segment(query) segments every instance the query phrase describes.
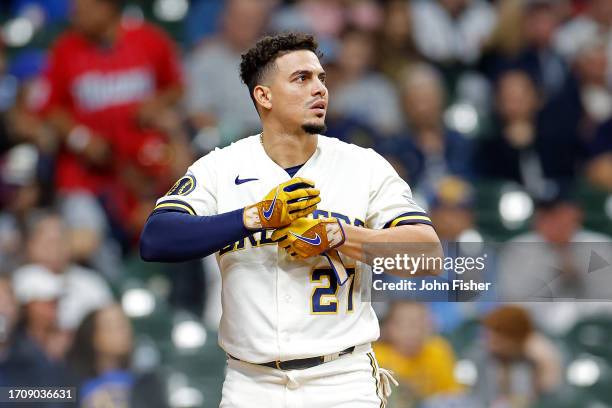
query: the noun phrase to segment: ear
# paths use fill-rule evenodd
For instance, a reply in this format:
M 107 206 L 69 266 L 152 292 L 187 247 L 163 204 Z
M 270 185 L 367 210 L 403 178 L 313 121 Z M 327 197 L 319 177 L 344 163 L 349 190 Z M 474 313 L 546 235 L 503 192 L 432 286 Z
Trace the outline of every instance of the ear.
M 259 105 L 260 105 L 265 109 L 269 110 L 272 106 L 272 96 L 270 88 L 266 86 L 261 85 L 257 85 L 253 91 L 254 98 Z

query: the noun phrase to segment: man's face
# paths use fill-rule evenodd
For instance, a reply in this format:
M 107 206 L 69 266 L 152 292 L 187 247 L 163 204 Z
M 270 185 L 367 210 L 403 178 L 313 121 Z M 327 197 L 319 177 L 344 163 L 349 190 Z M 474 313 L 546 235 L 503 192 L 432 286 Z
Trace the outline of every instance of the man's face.
M 390 315 L 384 327 L 386 337 L 397 351 L 406 356 L 413 356 L 419 353 L 428 337 L 431 335 L 432 325 L 428 312 L 424 305 L 416 303 L 405 302 L 394 305 Z
M 62 272 L 69 263 L 70 259 L 69 248 L 67 244 L 65 227 L 59 217 L 51 216 L 39 222 L 28 242 L 28 257 L 31 262 L 40 264 L 57 273 Z
M 549 242 L 555 244 L 566 244 L 570 242 L 577 231 L 581 228 L 582 218 L 582 214 L 579 208 L 575 205 L 571 203 L 561 203 L 552 208 L 546 209 L 541 209 L 536 213 L 535 222 L 535 230 Z
M 313 52 L 305 50 L 299 50 L 284 55 L 276 59 L 275 66 L 264 80 L 269 90 L 269 105 L 262 108 L 269 110 L 270 117 L 281 123 L 289 131 L 302 130 L 312 134 L 325 132 L 325 119 L 328 101 L 328 93 L 325 83 L 325 73 L 317 57 Z
M 525 73 L 517 71 L 513 71 L 505 74 L 500 80 L 497 95 L 497 104 L 501 115 L 506 121 L 531 119 L 538 107 L 538 99 L 536 90 L 533 83 Z
M 72 6 L 72 21 L 75 28 L 82 33 L 88 36 L 97 37 L 101 36 L 108 28 L 111 23 L 116 19 L 117 15 L 115 8 L 110 2 L 103 0 L 73 0 Z
M 404 110 L 411 123 L 418 128 L 438 125 L 442 121 L 443 99 L 442 92 L 438 84 L 431 81 L 426 81 L 419 84 L 416 84 L 406 89 L 403 95 Z
M 489 352 L 495 357 L 503 361 L 509 361 L 520 358 L 523 353 L 524 347 L 524 342 L 491 330 L 485 330 L 485 344 Z
M 5 342 L 12 331 L 17 320 L 18 312 L 18 307 L 11 289 L 10 282 L 6 279 L 0 278 L 0 343 Z

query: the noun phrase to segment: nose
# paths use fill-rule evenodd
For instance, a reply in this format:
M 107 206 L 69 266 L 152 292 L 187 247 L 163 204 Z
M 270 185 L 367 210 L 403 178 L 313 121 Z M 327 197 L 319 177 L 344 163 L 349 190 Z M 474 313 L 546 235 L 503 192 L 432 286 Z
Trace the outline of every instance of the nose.
M 314 82 L 312 93 L 313 96 L 318 96 L 322 98 L 326 96 L 327 92 L 327 89 L 324 82 L 317 78 Z

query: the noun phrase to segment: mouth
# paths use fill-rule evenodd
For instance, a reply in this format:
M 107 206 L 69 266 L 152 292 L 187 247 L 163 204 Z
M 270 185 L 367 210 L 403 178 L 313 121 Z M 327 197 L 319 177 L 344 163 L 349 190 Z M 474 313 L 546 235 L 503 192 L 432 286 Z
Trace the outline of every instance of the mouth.
M 323 100 L 319 100 L 315 102 L 310 106 L 310 109 L 325 112 L 327 105 L 325 101 Z

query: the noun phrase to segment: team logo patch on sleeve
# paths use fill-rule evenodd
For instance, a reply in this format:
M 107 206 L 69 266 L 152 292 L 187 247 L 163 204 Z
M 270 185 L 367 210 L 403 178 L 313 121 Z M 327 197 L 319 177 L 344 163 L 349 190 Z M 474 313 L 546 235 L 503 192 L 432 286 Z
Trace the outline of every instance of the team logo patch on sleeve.
M 166 194 L 168 196 L 174 195 L 185 196 L 191 193 L 195 189 L 196 185 L 196 181 L 193 175 L 186 175 L 177 181 L 172 187 Z

